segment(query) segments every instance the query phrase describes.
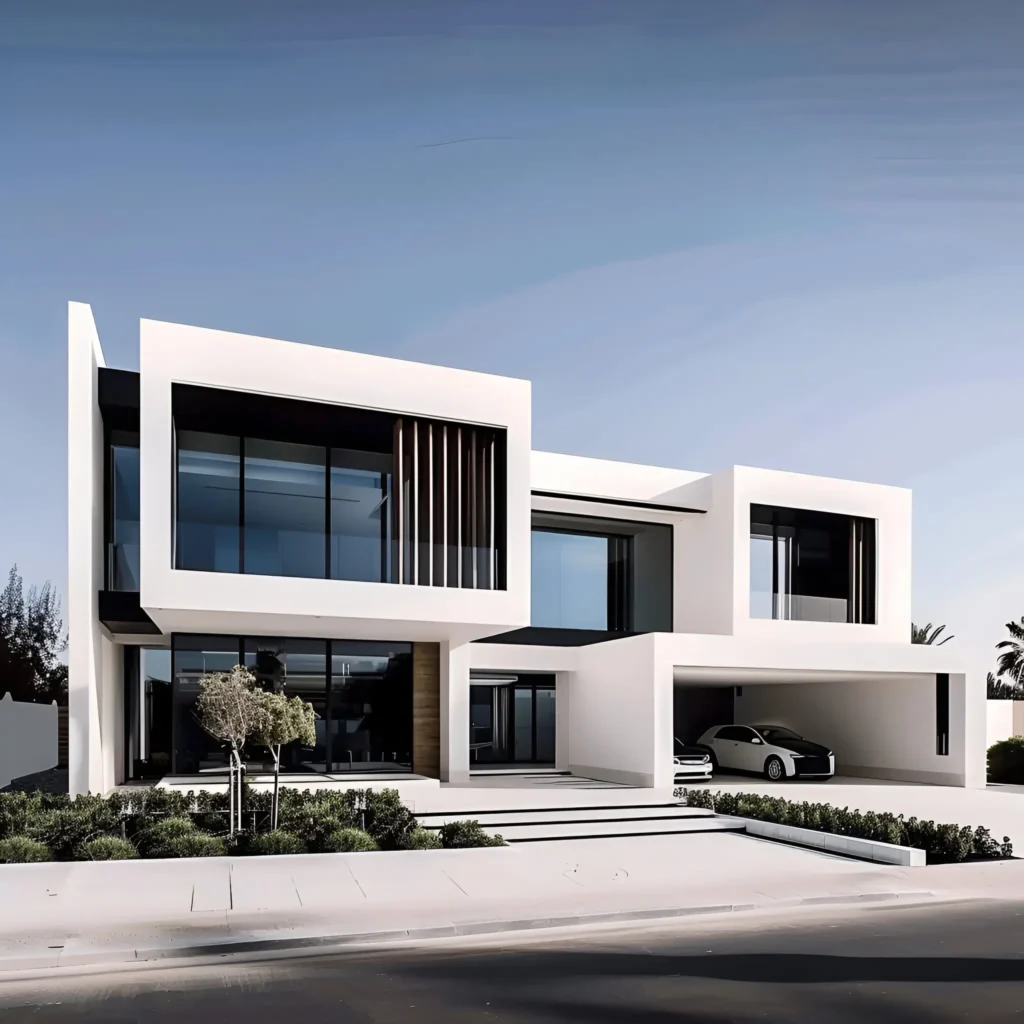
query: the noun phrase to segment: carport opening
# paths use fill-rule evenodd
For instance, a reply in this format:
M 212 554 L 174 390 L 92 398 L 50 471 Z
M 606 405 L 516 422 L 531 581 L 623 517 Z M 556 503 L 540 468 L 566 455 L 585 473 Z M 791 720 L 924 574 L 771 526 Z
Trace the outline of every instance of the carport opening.
M 673 709 L 674 735 L 681 745 L 692 745 L 709 729 L 715 726 L 734 724 L 736 687 L 732 685 L 698 685 L 676 684 L 674 688 L 674 705 Z

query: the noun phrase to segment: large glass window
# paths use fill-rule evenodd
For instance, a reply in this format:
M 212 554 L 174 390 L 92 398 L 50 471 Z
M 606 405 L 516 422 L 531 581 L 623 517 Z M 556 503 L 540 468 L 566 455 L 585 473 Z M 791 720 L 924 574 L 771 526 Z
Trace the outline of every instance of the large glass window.
M 125 646 L 124 686 L 126 779 L 159 778 L 171 771 L 172 733 L 172 692 L 171 649 Z
M 316 716 L 316 742 L 313 747 L 304 747 L 296 742 L 282 748 L 282 771 L 326 771 L 327 665 L 327 640 L 246 638 L 244 645 L 245 664 L 254 674 L 261 686 L 289 697 L 298 696 L 312 705 Z
M 240 475 L 239 438 L 192 431 L 180 431 L 178 435 L 177 478 L 176 567 L 182 569 L 228 572 L 239 572 Z
M 390 504 L 392 473 L 391 456 L 335 448 L 331 450 L 330 491 L 330 578 L 386 583 L 391 577 L 391 515 Z
M 471 764 L 554 764 L 556 736 L 555 710 L 556 690 L 553 675 L 528 674 L 505 677 L 483 673 L 472 676 L 470 690 L 470 732 L 469 739 Z
M 808 510 L 752 505 L 750 540 L 750 613 L 753 618 L 830 622 L 875 623 L 875 520 Z
M 166 773 L 191 774 L 221 770 L 228 764 L 224 747 L 200 727 L 195 709 L 204 675 L 246 665 L 262 687 L 307 701 L 314 708 L 316 738 L 312 748 L 294 743 L 282 749 L 282 769 L 289 772 L 372 772 L 411 771 L 412 759 L 412 645 L 407 643 L 223 636 L 175 635 L 172 650 L 144 652 L 141 673 L 126 672 L 126 736 L 130 745 L 129 763 L 136 762 L 135 777 L 159 776 Z M 266 751 L 250 742 L 244 754 L 250 771 L 269 770 L 272 764 Z
M 381 771 L 412 770 L 412 650 L 409 644 L 334 641 L 331 645 L 331 686 L 328 729 L 331 754 L 331 771 Z
M 672 527 L 668 525 L 556 513 L 533 512 L 531 581 L 532 593 L 531 625 L 535 627 L 645 632 L 672 631 Z
M 609 542 L 608 537 L 533 529 L 531 539 L 531 624 L 535 626 L 604 630 L 608 629 L 608 598 Z
M 325 530 L 326 450 L 322 447 L 266 441 L 246 438 L 244 444 L 244 572 L 253 574 L 323 578 L 325 574 Z
M 110 450 L 110 537 L 108 552 L 108 589 L 119 591 L 138 591 L 140 558 L 140 502 L 139 453 L 138 445 L 123 445 L 112 443 Z

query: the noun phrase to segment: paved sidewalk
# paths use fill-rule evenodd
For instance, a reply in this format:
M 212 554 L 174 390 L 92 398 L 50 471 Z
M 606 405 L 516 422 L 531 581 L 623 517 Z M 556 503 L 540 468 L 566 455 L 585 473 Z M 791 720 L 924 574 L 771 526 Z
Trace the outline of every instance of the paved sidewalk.
M 619 920 L 862 899 L 987 897 L 1024 898 L 1024 861 L 910 869 L 876 866 L 729 833 L 544 843 L 471 850 L 321 855 L 264 858 L 0 866 L 0 971 L 131 961 L 266 949 L 477 933 L 605 920 Z

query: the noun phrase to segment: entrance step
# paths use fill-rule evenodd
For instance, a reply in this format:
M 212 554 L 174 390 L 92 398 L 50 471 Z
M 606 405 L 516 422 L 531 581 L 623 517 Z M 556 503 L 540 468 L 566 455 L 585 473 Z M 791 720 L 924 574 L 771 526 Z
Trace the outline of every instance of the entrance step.
M 742 831 L 743 825 L 720 817 L 707 810 L 666 803 L 662 804 L 554 807 L 519 810 L 499 810 L 423 813 L 416 816 L 423 828 L 435 830 L 450 822 L 476 819 L 489 834 L 500 834 L 509 843 L 534 841 L 690 833 L 716 831 Z

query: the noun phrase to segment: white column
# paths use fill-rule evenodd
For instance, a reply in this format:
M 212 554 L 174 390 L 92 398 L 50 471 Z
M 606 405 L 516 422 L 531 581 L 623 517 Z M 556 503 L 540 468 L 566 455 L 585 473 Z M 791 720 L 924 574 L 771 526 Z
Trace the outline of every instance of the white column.
M 103 791 L 102 738 L 99 704 L 99 681 L 103 673 L 103 632 L 98 617 L 98 593 L 103 585 L 104 554 L 103 550 L 104 480 L 103 426 L 98 401 L 98 369 L 105 364 L 90 306 L 69 302 L 68 361 L 68 616 L 69 638 L 69 789 L 71 794 Z
M 985 788 L 987 779 L 987 703 L 986 681 L 979 672 L 972 675 L 954 674 L 949 675 L 950 705 L 950 745 L 951 755 L 956 750 L 962 750 L 964 786 L 968 788 Z M 958 767 L 954 765 L 950 770 L 956 772 Z
M 469 643 L 455 646 L 450 643 L 441 643 L 440 648 L 440 774 L 442 782 L 456 783 L 469 781 L 469 716 L 470 648 Z
M 571 681 L 573 673 L 567 672 L 556 672 L 556 692 L 555 705 L 556 727 L 556 770 L 567 771 L 572 762 L 571 755 L 571 694 L 572 690 Z

